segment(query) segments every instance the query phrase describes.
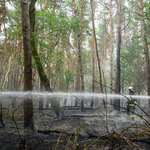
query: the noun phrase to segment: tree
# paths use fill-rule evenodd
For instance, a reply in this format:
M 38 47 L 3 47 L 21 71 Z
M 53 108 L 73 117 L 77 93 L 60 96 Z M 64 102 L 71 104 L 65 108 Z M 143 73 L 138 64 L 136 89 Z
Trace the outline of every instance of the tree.
M 143 12 L 143 0 L 139 0 L 140 6 L 141 21 L 141 27 L 143 42 L 144 52 L 145 60 L 146 74 L 147 85 L 148 95 L 150 95 L 150 69 L 149 58 L 148 45 L 147 41 L 146 30 L 144 21 L 143 16 L 144 15 Z
M 116 90 L 119 94 L 120 92 L 120 58 L 121 44 L 121 0 L 118 0 L 117 3 L 117 9 L 118 7 L 117 11 L 118 9 L 117 13 L 118 17 L 117 32 L 117 56 L 116 71 Z
M 48 92 L 52 92 L 52 90 L 50 86 L 49 81 L 46 75 L 42 66 L 41 61 L 36 48 L 35 39 L 34 31 L 35 27 L 35 4 L 37 0 L 31 0 L 31 2 L 29 8 L 30 24 L 30 29 L 31 41 L 31 45 L 32 55 L 34 59 L 37 69 L 38 72 L 41 80 L 46 91 Z M 58 102 L 55 97 L 54 97 L 50 99 L 51 104 L 54 111 L 55 112 L 58 119 L 62 119 L 63 115 L 62 110 L 60 107 Z
M 110 88 L 110 93 L 112 93 L 113 78 L 113 44 L 112 37 L 113 39 L 112 35 L 113 37 L 112 33 L 113 35 L 112 29 L 113 31 L 112 26 L 112 0 L 110 0 L 110 86 L 111 90 Z
M 116 73 L 115 86 L 115 90 L 118 92 L 116 93 L 120 93 L 121 86 L 120 85 L 120 77 L 121 73 L 120 70 L 121 72 L 120 63 L 120 59 L 121 43 L 121 0 L 117 0 L 117 32 L 116 36 L 117 35 L 116 39 L 117 43 L 117 54 L 116 69 Z M 115 109 L 120 111 L 120 99 L 115 99 L 114 102 L 115 105 L 118 105 L 113 107 L 115 108 Z
M 43 110 L 43 97 L 40 97 L 39 102 L 39 110 Z M 46 8 L 48 1 L 49 0 L 46 0 L 44 6 L 44 8 L 42 8 L 42 4 L 40 0 L 40 11 L 43 11 L 44 12 Z M 43 84 L 40 78 L 40 91 L 43 92 Z M 41 38 L 42 36 L 43 38 L 44 30 L 42 30 L 41 34 Z M 42 49 L 40 46 L 40 53 L 42 53 Z M 42 22 L 41 23 L 42 25 Z
M 94 94 L 95 86 L 94 88 L 95 78 L 95 50 L 94 39 L 94 35 L 92 31 L 92 91 Z M 92 108 L 93 106 L 94 101 L 92 97 L 91 106 Z M 94 15 L 94 14 L 93 13 L 93 15 Z M 93 17 L 94 19 L 94 16 Z
M 95 42 L 96 53 L 97 57 L 98 65 L 100 80 L 100 88 L 102 93 L 103 93 L 102 80 L 101 68 L 99 56 L 98 54 L 97 43 L 96 35 L 95 30 L 94 16 L 93 4 L 93 0 L 90 0 L 91 4 L 92 16 L 92 25 L 93 31 Z
M 6 0 L 4 0 L 0 2 L 1 4 L 1 5 L 0 9 L 1 7 L 0 12 L 0 33 L 1 31 L 1 26 L 6 14 L 5 1 Z
M 30 42 L 30 28 L 29 23 L 28 6 L 28 0 L 21 0 L 21 7 L 22 25 L 23 39 L 24 57 L 24 91 L 32 91 L 32 61 L 31 57 L 32 58 Z M 30 129 L 34 130 L 33 117 L 33 103 L 31 99 L 27 96 L 24 100 L 24 128 L 32 128 Z
M 82 32 L 83 28 L 82 30 L 83 23 L 82 25 L 83 17 L 83 10 L 82 1 L 80 1 L 80 5 L 81 11 L 80 15 L 81 17 L 81 26 L 78 32 L 78 50 L 79 64 L 80 71 L 81 83 L 81 89 L 83 93 L 84 91 L 84 76 L 83 71 L 82 56 L 82 44 L 83 40 L 82 42 L 83 38 L 82 39 L 83 35 L 83 30 Z M 84 111 L 84 101 L 82 98 L 81 103 L 81 111 Z

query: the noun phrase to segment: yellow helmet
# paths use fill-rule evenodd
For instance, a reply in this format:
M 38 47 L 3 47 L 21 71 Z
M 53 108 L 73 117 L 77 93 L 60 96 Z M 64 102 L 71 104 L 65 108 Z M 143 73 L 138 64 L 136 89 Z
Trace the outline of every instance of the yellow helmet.
M 133 87 L 131 86 L 127 89 L 133 91 Z

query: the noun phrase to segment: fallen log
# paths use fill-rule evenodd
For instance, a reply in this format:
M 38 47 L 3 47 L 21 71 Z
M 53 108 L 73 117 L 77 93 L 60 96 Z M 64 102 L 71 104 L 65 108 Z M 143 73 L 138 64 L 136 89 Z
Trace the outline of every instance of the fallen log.
M 88 117 L 105 117 L 106 115 L 68 115 L 64 117 L 75 117 L 79 118 Z M 107 118 L 108 117 L 112 118 L 112 116 L 115 117 L 121 117 L 121 115 L 107 115 Z
M 104 140 L 108 139 L 109 138 L 107 133 L 108 133 L 108 132 L 104 135 L 105 134 L 101 135 L 103 134 L 99 135 L 97 135 L 92 133 L 88 134 L 80 134 L 79 132 L 78 136 L 82 138 L 98 138 Z M 45 134 L 56 133 L 64 133 L 65 135 L 72 136 L 77 136 L 77 134 L 76 133 L 72 133 L 58 130 L 44 130 L 40 129 L 36 132 L 39 133 Z

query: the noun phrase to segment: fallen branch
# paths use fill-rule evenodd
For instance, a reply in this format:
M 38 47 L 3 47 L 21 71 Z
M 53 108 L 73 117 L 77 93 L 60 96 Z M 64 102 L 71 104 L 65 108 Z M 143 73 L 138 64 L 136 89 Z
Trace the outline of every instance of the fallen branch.
M 67 110 L 67 112 L 71 114 L 72 116 L 73 114 L 73 113 L 69 111 L 68 109 L 64 107 L 65 110 Z
M 69 116 L 70 115 L 64 117 L 102 117 L 107 116 L 105 115 L 73 115 Z M 112 117 L 110 118 L 115 117 L 121 117 L 121 115 L 107 115 L 109 117 Z
M 45 134 L 54 133 L 62 133 L 60 134 L 64 133 L 65 135 L 72 136 L 76 136 L 76 133 L 71 133 L 63 131 L 57 130 L 44 130 L 40 129 L 36 132 L 39 133 Z M 85 137 L 85 133 L 84 135 L 81 134 L 77 135 L 83 138 L 97 138 L 105 140 L 109 138 L 105 135 L 106 136 L 101 135 L 99 136 L 92 133 L 89 134 L 88 133 Z
M 53 115 L 43 113 L 43 112 L 40 113 L 44 114 L 38 117 L 42 117 L 44 115 L 52 117 L 55 119 L 58 118 L 53 116 Z

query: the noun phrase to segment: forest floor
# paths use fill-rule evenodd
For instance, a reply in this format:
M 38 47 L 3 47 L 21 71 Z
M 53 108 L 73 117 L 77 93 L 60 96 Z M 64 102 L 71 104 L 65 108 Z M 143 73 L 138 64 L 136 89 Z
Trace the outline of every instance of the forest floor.
M 9 109 L 3 109 L 3 122 L 5 126 L 0 125 L 0 150 L 17 150 L 21 149 L 34 150 L 59 150 L 63 149 L 70 150 L 83 150 L 95 150 L 100 149 L 98 150 L 118 149 L 129 150 L 140 149 L 145 150 L 149 149 L 150 142 L 149 137 L 147 132 L 148 128 L 144 122 L 139 118 L 133 121 L 127 120 L 126 117 L 126 111 L 122 110 L 120 112 L 112 110 L 114 108 L 109 108 L 106 114 L 106 109 L 102 108 L 92 109 L 87 108 L 83 113 L 79 108 L 71 107 L 67 107 L 63 109 L 66 117 L 62 120 L 57 120 L 51 108 L 40 111 L 36 108 L 34 110 L 34 123 L 35 131 L 24 130 L 23 125 L 23 109 L 19 109 L 15 111 L 13 120 L 12 114 L 13 110 Z M 22 143 L 22 146 L 19 144 Z

